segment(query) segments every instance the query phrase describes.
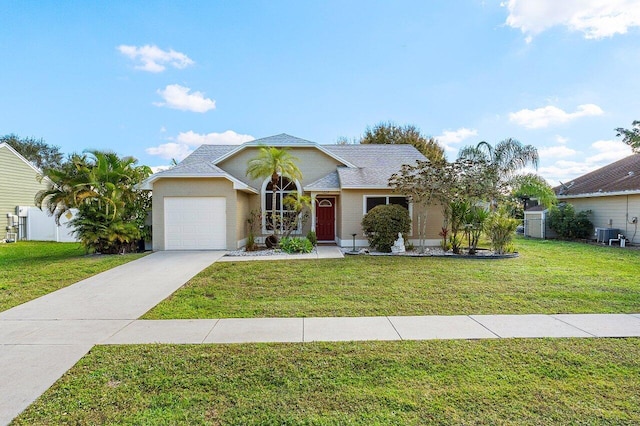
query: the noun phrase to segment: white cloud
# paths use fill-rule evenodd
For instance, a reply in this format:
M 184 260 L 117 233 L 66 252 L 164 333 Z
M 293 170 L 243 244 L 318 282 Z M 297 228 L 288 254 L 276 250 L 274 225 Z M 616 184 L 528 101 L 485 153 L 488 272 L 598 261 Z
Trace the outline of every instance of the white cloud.
M 117 47 L 120 52 L 138 64 L 133 67 L 136 69 L 157 73 L 165 70 L 167 64 L 175 68 L 182 69 L 194 64 L 193 60 L 183 53 L 170 49 L 167 52 L 154 45 L 146 45 L 138 47 L 127 45 L 121 45 Z
M 170 138 L 171 142 L 148 148 L 145 150 L 148 154 L 160 157 L 166 159 L 175 159 L 179 161 L 183 159 L 193 152 L 195 148 L 203 144 L 222 145 L 236 145 L 256 139 L 250 135 L 237 133 L 231 130 L 228 130 L 220 133 L 199 134 L 192 131 L 184 132 L 179 133 L 176 138 Z
M 592 143 L 590 152 L 591 154 L 582 161 L 559 160 L 552 164 L 543 166 L 538 169 L 539 174 L 543 176 L 553 186 L 558 185 L 560 181 L 566 183 L 580 176 L 609 164 L 627 156 L 632 153 L 630 147 L 618 140 L 599 140 Z
M 206 134 L 199 134 L 192 131 L 184 132 L 179 133 L 176 139 L 178 142 L 192 146 L 198 146 L 203 144 L 224 145 L 236 145 L 256 139 L 253 136 L 244 134 L 239 134 L 231 130 L 228 130 L 219 134 L 214 132 Z
M 161 157 L 161 158 L 170 160 L 171 159 L 181 160 L 190 154 L 193 150 L 188 145 L 180 143 L 171 142 L 163 144 L 156 147 L 152 147 L 145 149 L 146 153 L 152 155 Z
M 150 166 L 152 173 L 157 173 L 172 168 L 172 166 L 170 165 L 162 165 L 160 166 Z
M 442 134 L 443 135 L 435 136 L 435 139 L 448 151 L 453 152 L 457 151 L 457 148 L 451 146 L 452 144 L 456 144 L 468 138 L 473 136 L 477 136 L 478 133 L 476 129 L 460 128 L 456 130 L 444 130 Z
M 607 164 L 618 160 L 632 154 L 632 151 L 630 147 L 624 143 L 618 140 L 600 140 L 593 143 L 591 146 L 597 153 L 588 157 L 586 160 L 589 163 L 598 163 Z
M 191 89 L 177 84 L 168 85 L 162 90 L 158 90 L 157 93 L 163 98 L 165 102 L 155 102 L 154 105 L 159 106 L 165 106 L 169 108 L 203 113 L 216 108 L 216 101 L 205 97 L 202 92 L 197 92 L 189 93 Z
M 531 129 L 547 127 L 551 125 L 564 123 L 581 117 L 602 115 L 604 112 L 600 107 L 594 104 L 585 104 L 578 106 L 576 111 L 572 113 L 568 113 L 558 107 L 552 106 L 541 107 L 533 110 L 529 109 L 524 109 L 513 113 L 509 113 L 509 120 L 517 124 Z
M 506 6 L 509 12 L 506 23 L 510 27 L 520 29 L 526 36 L 526 42 L 530 42 L 534 36 L 554 26 L 564 26 L 570 30 L 583 33 L 586 39 L 598 39 L 626 33 L 629 28 L 640 26 L 640 0 L 508 0 L 500 5 Z
M 552 147 L 544 147 L 538 150 L 538 153 L 541 159 L 550 158 L 564 158 L 572 156 L 578 153 L 574 150 L 565 146 L 554 146 Z
M 564 145 L 565 144 L 569 141 L 569 138 L 561 136 L 562 135 L 556 135 L 555 139 L 556 139 L 557 142 Z

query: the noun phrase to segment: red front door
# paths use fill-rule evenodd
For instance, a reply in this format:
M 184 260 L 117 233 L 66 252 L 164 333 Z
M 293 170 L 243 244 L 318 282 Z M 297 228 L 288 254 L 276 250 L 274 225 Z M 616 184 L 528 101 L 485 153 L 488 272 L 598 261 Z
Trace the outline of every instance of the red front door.
M 335 238 L 335 198 L 331 197 L 319 198 L 316 198 L 316 236 L 319 241 L 333 241 Z

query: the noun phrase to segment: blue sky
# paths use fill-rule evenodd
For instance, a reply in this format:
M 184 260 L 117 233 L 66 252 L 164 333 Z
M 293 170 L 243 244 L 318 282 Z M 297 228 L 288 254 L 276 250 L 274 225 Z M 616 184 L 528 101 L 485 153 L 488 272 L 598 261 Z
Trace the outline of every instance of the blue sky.
M 40 137 L 68 153 L 92 149 L 110 149 L 151 166 L 167 165 L 171 158 L 181 159 L 201 143 L 237 143 L 284 132 L 320 143 L 335 143 L 338 137 L 359 138 L 367 127 L 383 121 L 417 125 L 424 134 L 434 136 L 446 147 L 448 159 L 455 159 L 459 147 L 485 140 L 493 144 L 510 136 L 538 148 L 541 156 L 540 172 L 553 186 L 630 154 L 630 150 L 615 137 L 614 127 L 629 127 L 640 115 L 640 0 L 374 1 L 216 1 L 190 2 L 78 1 L 48 2 L 0 0 L 0 50 L 4 59 L 0 71 L 0 134 Z

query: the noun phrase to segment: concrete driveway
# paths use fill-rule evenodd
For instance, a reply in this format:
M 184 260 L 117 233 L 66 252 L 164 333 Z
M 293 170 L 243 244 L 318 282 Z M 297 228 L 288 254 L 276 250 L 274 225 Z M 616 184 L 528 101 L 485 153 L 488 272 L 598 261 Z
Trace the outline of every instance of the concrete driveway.
M 0 313 L 0 424 L 7 424 L 45 391 L 96 344 L 113 335 L 167 297 L 202 270 L 222 257 L 226 253 L 221 251 L 192 251 L 178 252 L 166 251 L 154 253 L 137 260 L 104 272 L 50 294 Z

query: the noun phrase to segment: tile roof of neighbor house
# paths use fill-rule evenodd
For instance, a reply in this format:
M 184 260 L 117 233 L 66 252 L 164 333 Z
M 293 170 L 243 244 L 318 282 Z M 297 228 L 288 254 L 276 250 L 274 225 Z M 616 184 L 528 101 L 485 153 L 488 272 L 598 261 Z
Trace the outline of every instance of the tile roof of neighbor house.
M 640 192 L 640 154 L 634 154 L 570 181 L 554 188 L 558 196 L 562 198 L 590 194 L 598 195 L 603 194 L 623 192 Z
M 175 168 L 162 172 L 162 177 L 174 176 L 180 166 L 192 166 L 191 170 L 195 173 L 199 170 L 197 165 L 202 163 L 215 164 L 247 146 L 281 146 L 285 147 L 308 146 L 316 147 L 343 163 L 346 167 L 339 167 L 324 177 L 306 186 L 307 190 L 319 189 L 330 190 L 344 188 L 372 188 L 387 187 L 389 177 L 398 171 L 403 164 L 412 164 L 417 160 L 423 160 L 427 159 L 414 147 L 410 145 L 322 145 L 303 139 L 284 134 L 277 135 L 254 140 L 241 145 L 202 145 L 186 158 Z M 208 169 L 203 169 L 202 174 L 207 173 Z

